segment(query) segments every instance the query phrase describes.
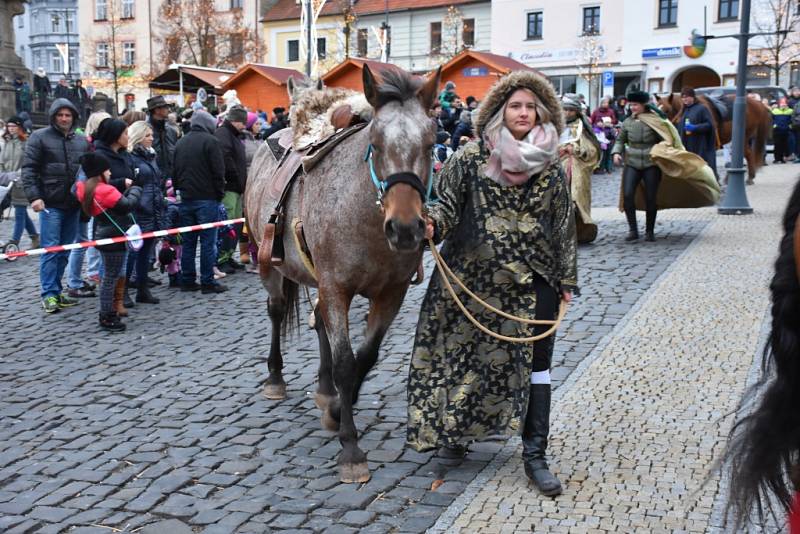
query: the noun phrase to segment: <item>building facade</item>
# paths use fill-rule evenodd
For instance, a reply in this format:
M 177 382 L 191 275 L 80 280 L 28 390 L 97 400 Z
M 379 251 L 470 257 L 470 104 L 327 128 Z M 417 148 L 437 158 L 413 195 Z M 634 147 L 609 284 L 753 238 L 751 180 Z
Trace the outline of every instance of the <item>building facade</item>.
M 16 36 L 16 48 L 18 54 L 28 68 L 34 72 L 42 67 L 53 85 L 62 77 L 74 79 L 80 77 L 79 62 L 79 37 L 77 29 L 77 0 L 31 0 L 25 6 L 25 13 L 16 17 L 13 22 Z
M 352 3 L 350 10 L 343 10 L 340 2 L 327 2 L 317 21 L 317 51 L 319 58 L 318 73 L 322 74 L 349 57 L 389 62 L 412 72 L 426 72 L 438 65 L 445 63 L 465 48 L 488 51 L 491 45 L 491 15 L 492 3 L 488 1 L 432 1 L 394 0 L 387 1 L 364 0 Z M 266 51 L 265 60 L 269 65 L 305 71 L 306 58 L 302 57 L 300 22 L 300 4 L 294 0 L 278 0 L 269 7 L 263 18 L 263 38 Z M 388 46 L 383 47 L 384 35 L 388 35 Z
M 81 38 L 80 68 L 84 83 L 117 99 L 119 109 L 142 109 L 153 92 L 147 83 L 173 63 L 199 64 L 203 62 L 200 58 L 192 57 L 186 49 L 177 48 L 174 54 L 170 47 L 177 41 L 173 24 L 165 22 L 162 7 L 167 0 L 78 0 L 79 8 L 78 26 Z M 245 28 L 257 28 L 256 0 L 211 0 L 206 17 L 210 20 L 233 21 Z M 209 46 L 204 48 L 212 54 L 234 46 L 233 42 L 217 42 L 212 34 L 208 39 Z M 211 55 L 204 58 L 208 66 L 216 67 L 217 58 Z M 190 28 L 187 35 L 196 39 L 197 28 Z M 243 54 L 237 61 L 244 63 L 249 59 Z M 210 29 L 221 26 L 211 24 Z

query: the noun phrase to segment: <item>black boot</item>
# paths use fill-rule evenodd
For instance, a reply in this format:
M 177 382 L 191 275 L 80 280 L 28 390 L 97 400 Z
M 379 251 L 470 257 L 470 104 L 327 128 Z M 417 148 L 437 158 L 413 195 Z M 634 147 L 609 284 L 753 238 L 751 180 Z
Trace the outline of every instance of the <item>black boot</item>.
M 551 386 L 547 384 L 531 384 L 527 413 L 522 434 L 523 450 L 522 455 L 526 474 L 542 494 L 546 496 L 555 496 L 562 493 L 562 487 L 560 482 L 549 470 L 545 456 L 548 441 L 551 392 Z
M 99 324 L 101 328 L 111 332 L 121 332 L 126 329 L 126 325 L 121 322 L 119 315 L 115 312 L 100 312 L 99 317 Z
M 639 236 L 635 209 L 626 210 L 626 216 L 628 223 L 629 227 L 629 231 L 625 239 L 627 241 L 631 241 L 638 240 Z
M 158 304 L 160 300 L 154 296 L 153 296 L 147 283 L 140 285 L 137 291 L 136 300 L 137 303 L 141 303 Z
M 656 218 L 656 210 L 648 210 L 646 214 L 646 235 L 645 240 L 651 242 L 655 241 L 654 233 L 654 229 Z
M 169 274 L 169 287 L 172 288 L 180 288 L 180 283 L 179 276 L 176 272 L 176 274 Z

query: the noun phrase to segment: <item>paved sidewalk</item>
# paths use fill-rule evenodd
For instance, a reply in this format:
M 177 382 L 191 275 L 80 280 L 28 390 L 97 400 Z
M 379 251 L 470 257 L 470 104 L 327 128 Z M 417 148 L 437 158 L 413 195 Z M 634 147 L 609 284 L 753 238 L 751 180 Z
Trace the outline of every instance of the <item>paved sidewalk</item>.
M 760 336 L 769 302 L 768 285 L 780 235 L 780 219 L 797 173 L 787 166 L 769 166 L 760 173 L 755 187 L 747 188 L 755 215 L 734 217 L 717 215 L 713 209 L 662 212 L 659 219 L 711 218 L 711 222 L 693 244 L 666 271 L 555 393 L 551 444 L 552 466 L 566 487 L 563 495 L 554 499 L 542 497 L 530 487 L 521 466 L 519 439 L 510 440 L 492 463 L 468 487 L 430 530 L 454 532 L 703 532 L 715 524 L 715 505 L 724 505 L 724 496 L 719 497 L 719 475 L 714 473 L 704 485 L 713 462 L 724 448 L 755 355 L 760 355 Z M 610 209 L 592 212 L 599 219 L 616 216 Z

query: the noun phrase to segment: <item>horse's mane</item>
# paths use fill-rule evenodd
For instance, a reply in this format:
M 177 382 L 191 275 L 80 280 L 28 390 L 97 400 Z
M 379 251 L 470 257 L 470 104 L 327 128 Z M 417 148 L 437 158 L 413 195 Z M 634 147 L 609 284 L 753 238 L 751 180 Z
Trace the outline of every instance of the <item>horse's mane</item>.
M 392 101 L 404 102 L 416 97 L 419 90 L 422 85 L 422 79 L 400 70 L 387 70 L 380 72 L 380 83 L 377 88 L 377 96 L 380 107 Z

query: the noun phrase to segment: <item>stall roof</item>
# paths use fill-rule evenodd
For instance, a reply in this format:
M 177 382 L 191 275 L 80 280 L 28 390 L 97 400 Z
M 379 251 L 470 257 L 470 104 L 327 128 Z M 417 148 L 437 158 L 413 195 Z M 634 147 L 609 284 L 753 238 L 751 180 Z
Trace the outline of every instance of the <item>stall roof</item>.
M 249 63 L 241 68 L 233 75 L 223 83 L 224 88 L 235 84 L 236 80 L 240 79 L 250 72 L 254 72 L 273 82 L 275 85 L 285 85 L 287 81 L 290 77 L 298 80 L 303 79 L 304 75 L 300 72 L 294 69 L 275 67 L 265 64 Z
M 534 68 L 508 57 L 486 52 L 481 52 L 470 50 L 465 50 L 451 59 L 442 66 L 442 72 L 446 71 L 451 67 L 469 58 L 473 58 L 489 66 L 502 73 L 506 73 L 517 70 L 525 70 L 537 72 Z
M 190 65 L 170 65 L 172 66 L 149 82 L 148 86 L 153 89 L 172 90 L 177 92 L 180 88 L 179 71 L 183 73 L 183 84 L 184 92 L 196 92 L 199 88 L 204 88 L 208 91 L 216 94 L 220 94 L 224 91 L 222 87 L 225 81 L 232 77 L 235 71 Z

